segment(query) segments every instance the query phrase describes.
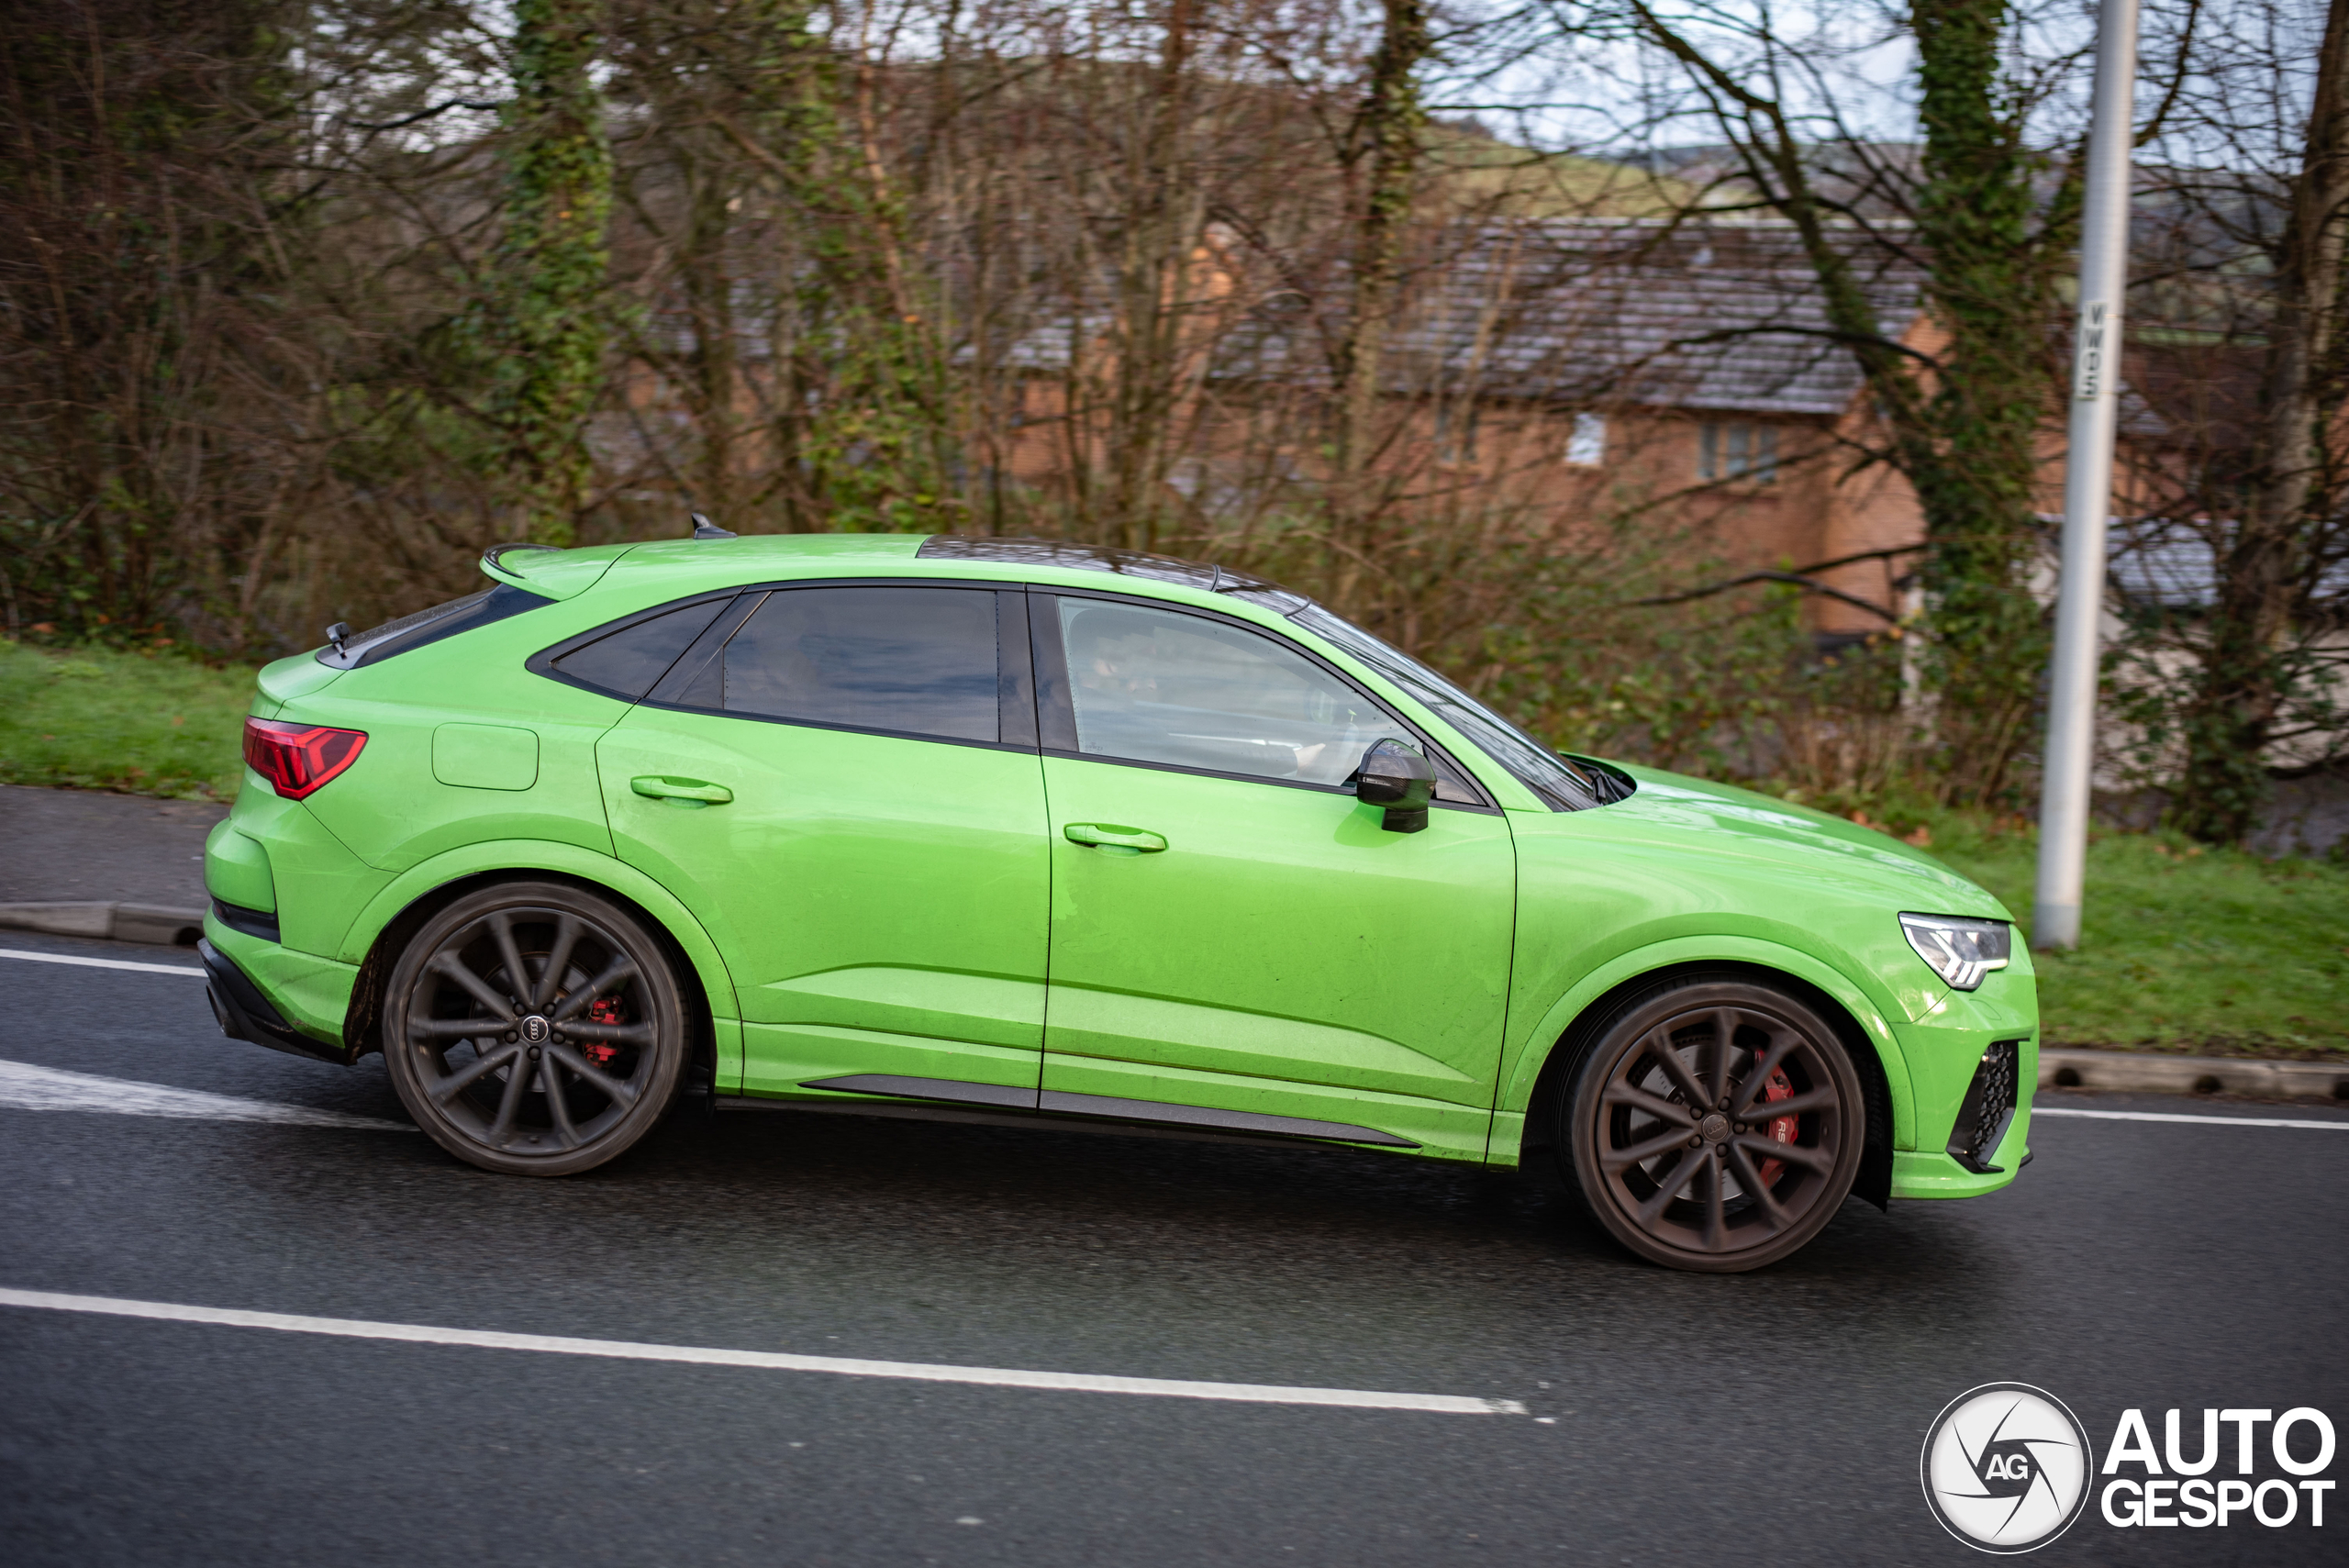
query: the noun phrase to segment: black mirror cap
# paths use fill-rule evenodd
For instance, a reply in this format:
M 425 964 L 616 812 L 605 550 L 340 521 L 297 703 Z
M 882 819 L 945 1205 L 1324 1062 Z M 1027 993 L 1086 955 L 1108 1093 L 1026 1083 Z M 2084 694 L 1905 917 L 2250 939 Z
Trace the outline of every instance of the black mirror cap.
M 1387 831 L 1414 832 L 1424 830 L 1436 782 L 1434 766 L 1427 758 L 1395 740 L 1382 740 L 1367 749 L 1353 780 L 1358 800 L 1386 808 L 1382 827 Z

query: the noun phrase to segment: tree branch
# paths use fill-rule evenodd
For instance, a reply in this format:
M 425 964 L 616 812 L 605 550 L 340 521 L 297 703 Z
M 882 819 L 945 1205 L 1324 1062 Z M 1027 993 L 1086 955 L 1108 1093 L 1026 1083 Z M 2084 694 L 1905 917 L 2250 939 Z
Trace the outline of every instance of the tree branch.
M 1872 602 L 1812 580 L 1815 573 L 1869 561 L 1887 560 L 1924 551 L 1928 547 L 1921 543 L 1856 553 L 1820 562 L 1793 572 L 1758 571 L 1685 592 L 1629 601 L 1628 607 L 1653 607 L 1689 602 L 1761 582 L 1783 583 L 1837 599 L 1879 616 L 1893 624 L 1898 624 L 1901 617 Z
M 453 109 L 461 108 L 481 112 L 496 112 L 506 107 L 502 101 L 484 102 L 462 99 L 451 99 L 406 117 L 387 122 L 366 122 L 338 116 L 344 124 L 370 132 L 380 132 L 404 128 Z

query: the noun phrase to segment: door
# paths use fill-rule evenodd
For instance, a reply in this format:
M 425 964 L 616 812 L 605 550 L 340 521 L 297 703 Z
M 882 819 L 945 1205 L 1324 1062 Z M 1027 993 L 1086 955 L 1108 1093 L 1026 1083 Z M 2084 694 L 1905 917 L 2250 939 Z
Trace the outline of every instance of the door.
M 1386 831 L 1384 809 L 1356 802 L 1344 782 L 1372 742 L 1390 737 L 1424 746 L 1388 709 L 1295 644 L 1232 619 L 1108 597 L 1035 594 L 1036 629 L 1054 873 L 1043 1108 L 1115 1114 L 1103 1101 L 1127 1100 L 1239 1113 L 1207 1124 L 1308 1132 L 1282 1121 L 1329 1124 L 1318 1136 L 1419 1147 L 1455 1158 L 1483 1158 L 1505 1021 L 1515 863 L 1508 824 L 1438 755 L 1446 783 L 1421 832 Z
M 906 1092 L 905 1078 L 986 1086 L 959 1097 L 1017 1106 L 1035 1104 L 1043 1017 L 1049 861 L 1021 592 L 903 583 L 787 586 L 745 593 L 723 612 L 597 748 L 602 786 L 618 853 L 674 892 L 707 924 L 733 973 L 744 1021 L 744 1093 L 802 1095 L 809 1084 L 886 1077 L 877 1092 Z

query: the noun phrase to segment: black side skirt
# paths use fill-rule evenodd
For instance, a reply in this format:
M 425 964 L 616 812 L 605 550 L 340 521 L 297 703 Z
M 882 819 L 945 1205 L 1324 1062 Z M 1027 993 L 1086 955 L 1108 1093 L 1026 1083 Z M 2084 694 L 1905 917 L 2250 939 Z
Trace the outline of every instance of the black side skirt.
M 1065 1118 L 1130 1123 L 1163 1129 L 1413 1149 L 1420 1145 L 1396 1135 L 1357 1125 L 1164 1103 L 885 1074 L 858 1074 L 806 1082 L 802 1088 L 1027 1113 L 1039 1118 Z M 724 1107 L 813 1108 L 810 1102 L 727 1096 L 718 1102 Z

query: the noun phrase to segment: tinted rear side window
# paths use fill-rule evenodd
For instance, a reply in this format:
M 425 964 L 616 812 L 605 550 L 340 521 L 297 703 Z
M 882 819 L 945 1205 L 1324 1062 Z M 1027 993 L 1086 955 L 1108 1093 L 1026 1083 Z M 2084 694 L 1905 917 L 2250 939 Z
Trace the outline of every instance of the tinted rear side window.
M 986 742 L 999 740 L 997 594 L 985 590 L 857 586 L 782 590 L 769 593 L 683 698 L 685 704 L 783 721 Z
M 634 622 L 551 661 L 551 668 L 568 679 L 629 702 L 640 700 L 729 600 L 720 597 L 682 605 Z

